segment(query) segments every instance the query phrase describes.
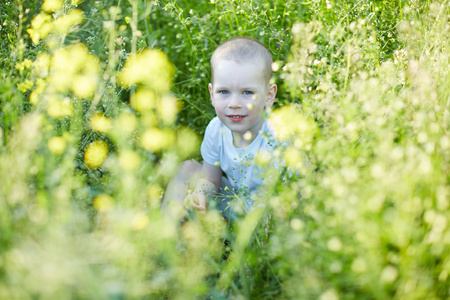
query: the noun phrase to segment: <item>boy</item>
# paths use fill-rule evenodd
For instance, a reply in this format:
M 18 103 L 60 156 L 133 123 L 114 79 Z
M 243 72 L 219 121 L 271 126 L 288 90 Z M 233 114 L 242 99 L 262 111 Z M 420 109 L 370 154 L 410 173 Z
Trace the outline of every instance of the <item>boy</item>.
M 211 59 L 212 82 L 208 86 L 212 104 L 215 109 L 217 115 L 207 126 L 201 149 L 203 164 L 193 161 L 188 161 L 183 163 L 178 173 L 169 183 L 163 202 L 163 207 L 170 201 L 177 203 L 185 203 L 186 207 L 195 209 L 199 212 L 206 212 L 208 201 L 208 196 L 226 193 L 230 189 L 234 191 L 240 190 L 244 197 L 246 210 L 250 209 L 253 203 L 249 196 L 264 182 L 259 174 L 259 169 L 254 163 L 254 157 L 260 151 L 272 151 L 274 146 L 269 143 L 267 136 L 274 134 L 265 112 L 272 106 L 277 92 L 277 86 L 270 83 L 272 72 L 272 56 L 265 46 L 255 39 L 243 37 L 237 37 L 223 43 L 215 50 Z M 220 209 L 224 212 L 224 205 L 219 204 Z M 194 191 L 188 194 L 189 189 Z

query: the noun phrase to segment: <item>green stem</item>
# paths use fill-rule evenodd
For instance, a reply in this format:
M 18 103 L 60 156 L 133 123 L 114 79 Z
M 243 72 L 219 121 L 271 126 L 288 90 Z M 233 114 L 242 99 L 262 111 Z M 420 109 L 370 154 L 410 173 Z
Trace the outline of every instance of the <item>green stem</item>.
M 18 0 L 18 5 L 19 15 L 18 13 L 19 20 L 19 24 L 18 29 L 16 35 L 16 40 L 17 46 L 16 44 L 16 49 L 18 53 L 17 58 L 20 62 L 21 61 L 23 57 L 23 42 L 21 38 L 21 34 L 23 26 L 23 8 L 22 1 Z
M 232 6 L 234 18 L 235 18 L 236 24 L 239 34 L 239 35 L 243 35 L 242 31 L 238 29 L 241 27 L 236 13 L 235 7 L 231 1 L 229 1 L 230 5 Z
M 270 262 L 268 260 L 267 263 L 277 282 L 280 286 L 282 285 L 280 280 L 279 280 L 277 275 Z M 256 239 L 260 247 L 262 247 L 262 245 L 260 241 L 258 236 L 256 236 Z
M 347 73 L 345 79 L 344 88 L 344 92 L 347 88 L 348 82 L 350 75 L 350 69 L 351 59 L 350 46 L 348 46 L 347 49 L 347 67 L 346 66 Z
M 187 99 L 187 98 L 183 96 L 179 89 L 175 86 L 174 87 L 175 91 L 176 90 L 178 96 L 186 102 L 191 106 L 200 112 L 200 114 L 204 116 L 209 119 L 212 117 L 208 114 L 202 109 L 201 109 L 191 101 Z
M 137 0 L 129 0 L 130 3 L 132 7 L 132 19 L 130 23 L 130 24 L 132 31 L 131 54 L 136 54 L 137 37 L 137 33 L 138 13 L 138 9 Z

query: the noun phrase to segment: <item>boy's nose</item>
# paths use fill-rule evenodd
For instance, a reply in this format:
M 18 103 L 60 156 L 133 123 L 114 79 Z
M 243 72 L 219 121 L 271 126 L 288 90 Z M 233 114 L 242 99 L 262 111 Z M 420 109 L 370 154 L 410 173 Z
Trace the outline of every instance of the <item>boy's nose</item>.
M 228 104 L 229 109 L 230 108 L 237 109 L 242 108 L 242 102 L 239 95 L 232 95 Z

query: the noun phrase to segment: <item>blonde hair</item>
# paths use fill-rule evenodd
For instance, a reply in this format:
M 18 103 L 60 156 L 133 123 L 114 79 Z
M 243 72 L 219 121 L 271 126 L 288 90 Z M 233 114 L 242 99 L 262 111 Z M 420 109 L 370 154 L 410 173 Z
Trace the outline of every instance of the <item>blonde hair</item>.
M 210 61 L 211 67 L 211 80 L 214 81 L 214 68 L 218 61 L 222 59 L 229 60 L 233 60 L 237 62 L 242 62 L 242 61 L 254 63 L 258 65 L 262 65 L 263 74 L 266 84 L 269 84 L 272 74 L 272 67 L 273 59 L 270 52 L 262 43 L 255 39 L 247 37 L 236 37 L 226 41 L 217 47 L 212 56 Z

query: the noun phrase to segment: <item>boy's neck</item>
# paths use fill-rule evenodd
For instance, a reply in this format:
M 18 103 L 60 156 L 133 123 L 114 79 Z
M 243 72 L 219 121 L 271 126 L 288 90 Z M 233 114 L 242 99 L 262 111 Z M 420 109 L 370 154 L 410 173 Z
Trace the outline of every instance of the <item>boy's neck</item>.
M 250 130 L 243 133 L 239 132 L 232 132 L 233 144 L 235 148 L 245 148 L 251 144 L 257 137 L 263 126 L 265 121 L 265 119 L 263 119 L 260 125 L 256 128 L 254 128 L 253 133 Z
M 233 144 L 235 148 L 244 148 L 251 144 L 251 142 L 255 139 L 253 139 L 249 141 L 245 140 L 242 134 L 232 132 L 233 140 Z

